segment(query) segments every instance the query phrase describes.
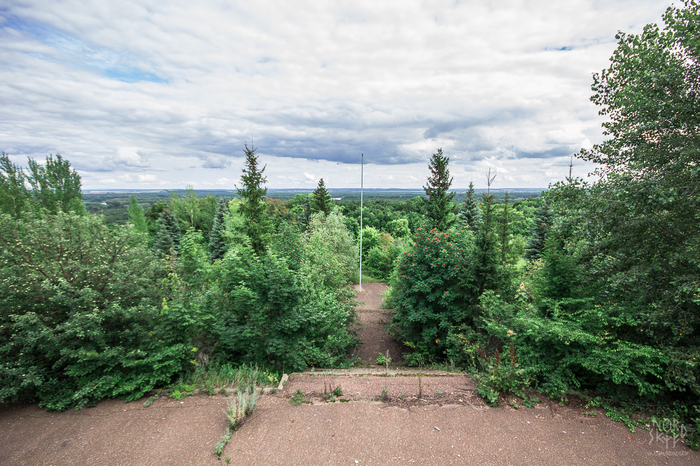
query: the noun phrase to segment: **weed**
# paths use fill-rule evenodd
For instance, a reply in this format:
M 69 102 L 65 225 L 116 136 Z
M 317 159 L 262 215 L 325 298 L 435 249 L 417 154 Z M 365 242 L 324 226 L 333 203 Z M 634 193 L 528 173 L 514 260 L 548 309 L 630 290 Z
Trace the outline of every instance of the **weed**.
M 385 402 L 388 400 L 388 396 L 387 385 L 383 386 L 381 393 L 380 398 L 381 401 Z
M 218 459 L 220 459 L 221 454 L 229 441 L 233 433 L 233 431 L 227 428 L 227 432 L 222 436 L 222 440 L 218 443 L 216 444 L 215 449 L 215 455 L 216 453 Z
M 229 395 L 228 389 L 225 386 L 220 388 L 221 392 L 223 395 L 228 397 Z
M 405 394 L 401 393 L 399 393 L 398 397 L 402 400 L 404 400 L 406 396 Z
M 377 357 L 376 361 L 378 365 L 386 365 L 390 364 L 392 360 L 389 356 L 389 352 L 387 349 L 387 354 L 385 355 L 381 353 L 378 353 L 378 357 Z
M 439 390 L 436 390 L 435 395 L 439 397 L 440 396 L 443 394 L 441 390 L 437 389 Z
M 157 395 L 152 396 L 145 402 L 143 403 L 144 407 L 148 407 L 152 405 L 155 400 L 159 398 L 159 396 L 160 392 L 159 392 L 155 394 Z
M 244 392 L 239 390 L 236 398 L 227 400 L 227 409 L 223 412 L 227 415 L 228 427 L 220 442 L 215 447 L 215 452 L 219 460 L 225 447 L 230 440 L 234 431 L 238 429 L 246 417 L 254 411 L 259 394 L 254 386 Z
M 510 406 L 517 410 L 519 409 L 519 406 L 515 400 L 510 400 L 509 402 Z
M 340 385 L 335 388 L 330 384 L 327 385 L 324 380 L 324 392 L 323 399 L 331 402 L 335 402 L 337 397 L 342 395 L 342 389 Z
M 305 395 L 301 389 L 297 389 L 296 393 L 290 398 L 289 402 L 295 406 L 299 406 L 306 401 L 305 399 Z
M 227 456 L 225 459 L 226 464 L 229 465 L 231 461 L 231 458 Z
M 170 397 L 176 400 L 180 400 L 184 397 L 188 397 L 194 394 L 195 387 L 191 385 L 186 384 L 179 382 L 169 394 Z
M 512 393 L 522 398 L 522 389 L 529 385 L 529 380 L 525 374 L 524 370 L 520 368 L 513 343 L 509 348 L 509 361 L 502 364 L 501 356 L 498 350 L 495 350 L 494 359 L 490 360 L 483 350 L 478 350 L 485 361 L 485 373 L 478 377 L 479 384 L 476 391 L 481 395 L 487 404 L 491 406 L 497 406 L 499 402 L 499 395 L 504 394 Z
M 525 395 L 522 400 L 521 404 L 526 407 L 532 409 L 534 408 L 534 404 L 539 403 L 541 400 L 535 397 L 532 397 Z
M 212 396 L 216 395 L 217 391 L 215 387 L 211 381 L 207 380 L 205 384 L 205 390 L 209 396 Z
M 227 400 L 227 410 L 224 411 L 227 415 L 229 427 L 234 430 L 237 429 L 245 418 L 254 411 L 259 394 L 256 389 L 245 392 L 237 392 L 237 398 Z
M 598 413 L 593 411 L 586 411 L 585 410 L 584 415 L 588 417 L 588 416 L 593 417 L 597 416 Z

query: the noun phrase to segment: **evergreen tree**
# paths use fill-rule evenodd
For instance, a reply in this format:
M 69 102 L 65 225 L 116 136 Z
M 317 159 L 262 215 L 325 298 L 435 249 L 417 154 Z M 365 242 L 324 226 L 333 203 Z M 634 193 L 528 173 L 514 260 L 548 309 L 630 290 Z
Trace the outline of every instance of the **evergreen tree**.
M 171 250 L 175 253 L 179 251 L 179 247 L 181 232 L 177 221 L 168 208 L 165 208 L 158 221 L 158 229 L 153 242 L 153 249 L 155 253 L 160 254 L 169 255 Z
M 241 178 L 241 187 L 237 189 L 237 193 L 242 199 L 241 213 L 245 221 L 245 231 L 250 240 L 253 248 L 258 255 L 263 254 L 272 230 L 272 226 L 264 199 L 267 193 L 267 188 L 263 187 L 268 180 L 263 174 L 266 167 L 259 168 L 258 158 L 255 154 L 256 148 L 248 148 L 246 143 L 244 151 L 246 158 Z
M 473 182 L 470 182 L 469 189 L 467 192 L 459 217 L 462 222 L 467 225 L 470 230 L 476 232 L 481 221 L 481 214 L 477 200 L 474 187 Z
M 538 210 L 534 219 L 534 224 L 530 233 L 530 238 L 526 247 L 525 258 L 527 260 L 536 260 L 542 257 L 544 250 L 547 237 L 552 224 L 553 216 L 548 204 L 544 203 Z
M 311 208 L 312 212 L 322 212 L 326 215 L 330 214 L 332 204 L 332 200 L 331 196 L 326 189 L 325 184 L 323 178 L 321 178 L 318 183 L 318 184 L 311 197 Z
M 213 261 L 220 259 L 222 259 L 227 249 L 227 245 L 224 238 L 225 226 L 225 218 L 224 216 L 227 209 L 226 203 L 223 199 L 219 201 L 212 228 L 209 240 L 209 247 L 210 259 Z
M 143 209 L 138 202 L 136 196 L 132 195 L 130 197 L 130 204 L 128 210 L 130 216 L 133 223 L 134 231 L 141 233 L 145 233 L 148 231 L 145 214 Z
M 455 221 L 453 198 L 456 193 L 447 193 L 452 183 L 448 168 L 449 158 L 443 155 L 442 149 L 438 149 L 436 153 L 432 155 L 429 167 L 431 174 L 424 188 L 425 192 L 428 197 L 426 204 L 427 215 L 430 227 L 438 229 L 440 231 L 446 231 Z
M 475 272 L 476 284 L 479 296 L 487 289 L 499 289 L 502 277 L 502 269 L 500 265 L 497 245 L 498 241 L 496 233 L 495 223 L 494 195 L 490 195 L 490 187 L 496 175 L 490 176 L 490 168 L 487 177 L 487 184 L 488 188 L 487 193 L 483 195 L 482 205 L 484 209 L 483 221 L 480 226 L 477 236 L 475 246 L 476 257 Z
M 482 202 L 485 208 L 484 213 L 484 220 L 481 224 L 476 239 L 475 247 L 476 247 L 475 273 L 479 296 L 485 289 L 498 289 L 500 274 L 499 258 L 494 221 L 494 216 L 493 195 L 486 194 Z

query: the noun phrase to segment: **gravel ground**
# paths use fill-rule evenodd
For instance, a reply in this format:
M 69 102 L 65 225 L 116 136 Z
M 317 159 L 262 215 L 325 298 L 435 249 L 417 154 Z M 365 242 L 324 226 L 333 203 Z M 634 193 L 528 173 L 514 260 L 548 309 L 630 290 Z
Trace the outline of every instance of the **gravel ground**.
M 486 464 L 495 465 L 533 464 L 538 465 L 700 465 L 700 454 L 679 444 L 666 450 L 664 443 L 655 441 L 650 445 L 650 434 L 646 431 L 631 433 L 624 425 L 612 422 L 603 416 L 589 418 L 568 410 L 553 413 L 548 406 L 516 410 L 508 406 L 475 409 L 469 405 L 449 404 L 433 404 L 406 406 L 367 401 L 303 404 L 296 407 L 281 397 L 265 397 L 254 415 L 233 437 L 224 454 L 235 465 L 318 465 L 322 464 L 359 465 L 411 464 L 450 465 Z

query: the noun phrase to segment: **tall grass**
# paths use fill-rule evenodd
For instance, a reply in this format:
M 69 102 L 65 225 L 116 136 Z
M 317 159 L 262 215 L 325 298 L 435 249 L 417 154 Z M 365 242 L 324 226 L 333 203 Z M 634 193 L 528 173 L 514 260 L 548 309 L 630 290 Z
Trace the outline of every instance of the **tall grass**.
M 276 386 L 279 381 L 279 375 L 265 370 L 261 370 L 257 366 L 249 365 L 234 366 L 228 363 L 224 364 L 212 363 L 206 367 L 200 366 L 185 380 L 189 385 L 213 387 L 234 388 L 239 392 L 245 392 L 257 386 Z

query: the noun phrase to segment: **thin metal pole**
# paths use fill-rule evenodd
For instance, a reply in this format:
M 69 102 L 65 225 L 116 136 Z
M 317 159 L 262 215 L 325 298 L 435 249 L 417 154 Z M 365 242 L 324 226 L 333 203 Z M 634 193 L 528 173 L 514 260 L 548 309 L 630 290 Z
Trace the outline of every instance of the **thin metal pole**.
M 360 254 L 359 277 L 359 291 L 362 292 L 362 252 L 363 252 L 362 248 L 363 232 L 362 234 L 363 226 L 363 219 L 362 221 L 363 213 L 363 156 L 362 152 L 361 161 L 361 202 L 360 225 Z

